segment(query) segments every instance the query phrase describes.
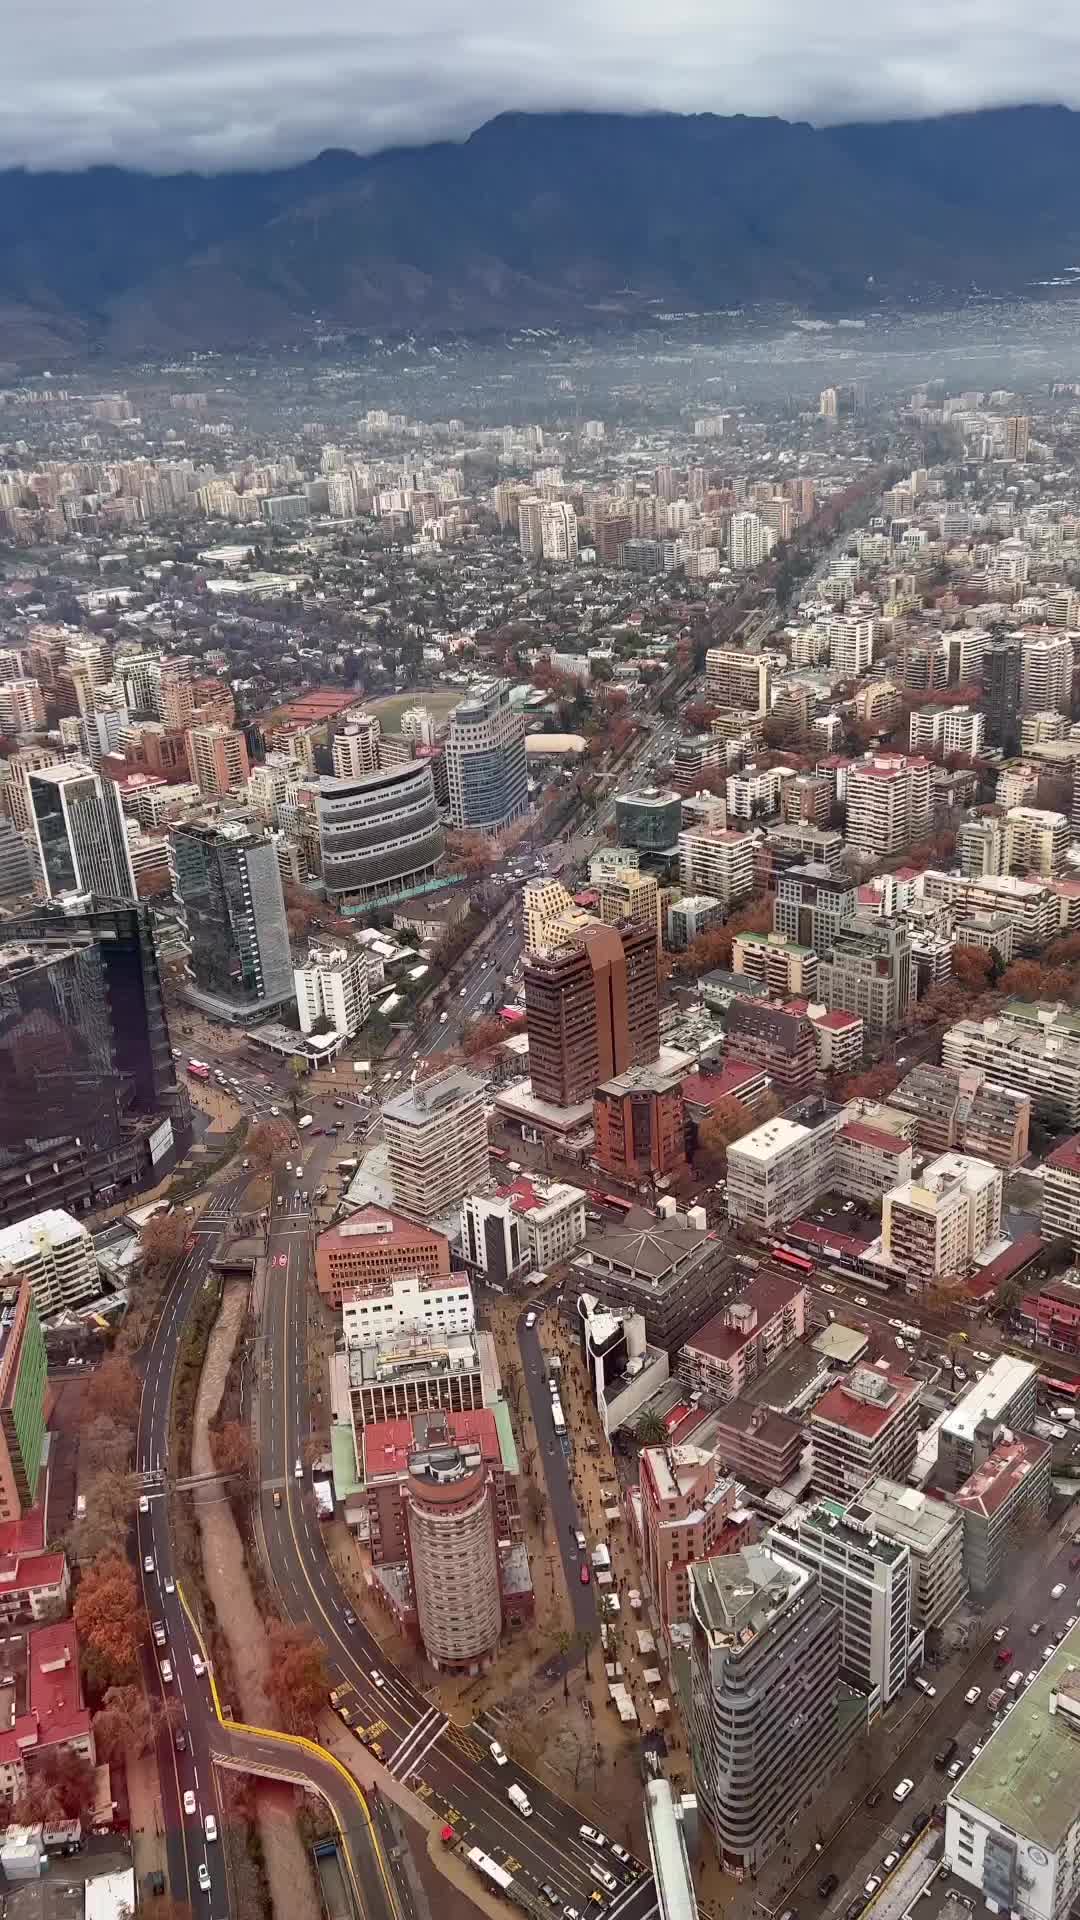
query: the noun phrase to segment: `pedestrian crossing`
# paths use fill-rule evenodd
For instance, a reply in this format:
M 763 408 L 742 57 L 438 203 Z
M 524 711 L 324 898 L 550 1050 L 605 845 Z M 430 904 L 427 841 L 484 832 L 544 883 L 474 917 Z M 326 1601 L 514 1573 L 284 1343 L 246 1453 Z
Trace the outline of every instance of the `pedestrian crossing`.
M 389 1771 L 401 1780 L 417 1769 L 426 1755 L 442 1736 L 450 1724 L 449 1717 L 439 1709 L 430 1707 L 417 1724 L 402 1740 L 388 1763 Z

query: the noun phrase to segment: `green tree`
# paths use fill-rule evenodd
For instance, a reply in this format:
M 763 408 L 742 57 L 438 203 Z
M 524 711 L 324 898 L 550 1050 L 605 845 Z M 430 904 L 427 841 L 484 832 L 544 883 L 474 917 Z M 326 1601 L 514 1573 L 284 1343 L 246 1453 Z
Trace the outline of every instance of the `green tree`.
M 666 1425 L 662 1417 L 654 1412 L 646 1411 L 640 1417 L 634 1429 L 634 1436 L 639 1448 L 661 1446 L 667 1443 L 669 1437 Z

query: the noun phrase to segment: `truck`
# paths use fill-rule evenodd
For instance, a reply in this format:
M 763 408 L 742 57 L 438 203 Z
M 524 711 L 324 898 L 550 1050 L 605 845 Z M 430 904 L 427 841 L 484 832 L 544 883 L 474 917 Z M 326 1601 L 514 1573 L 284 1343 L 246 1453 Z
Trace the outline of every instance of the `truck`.
M 301 1116 L 298 1123 L 299 1128 L 303 1130 L 311 1127 L 313 1123 L 313 1117 L 309 1112 Z
M 566 1422 L 560 1399 L 553 1394 L 552 1399 L 552 1421 L 554 1430 L 557 1435 L 564 1435 L 566 1431 Z
M 510 1802 L 523 1817 L 528 1818 L 532 1816 L 532 1807 L 528 1797 L 523 1788 L 515 1782 L 507 1788 L 507 1797 Z

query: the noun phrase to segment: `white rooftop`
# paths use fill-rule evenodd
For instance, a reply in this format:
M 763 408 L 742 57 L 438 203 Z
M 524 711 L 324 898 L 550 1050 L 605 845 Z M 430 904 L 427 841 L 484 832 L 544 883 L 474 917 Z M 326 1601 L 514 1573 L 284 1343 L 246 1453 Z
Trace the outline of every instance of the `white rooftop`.
M 6 1261 L 16 1264 L 35 1257 L 42 1239 L 55 1246 L 90 1238 L 87 1229 L 64 1209 L 48 1209 L 0 1230 L 0 1268 Z
M 958 1440 L 972 1441 L 978 1424 L 985 1419 L 998 1420 L 1017 1394 L 1034 1376 L 1036 1369 L 1030 1362 L 1010 1355 L 1000 1355 L 986 1370 L 982 1378 L 971 1386 L 943 1421 L 942 1431 Z

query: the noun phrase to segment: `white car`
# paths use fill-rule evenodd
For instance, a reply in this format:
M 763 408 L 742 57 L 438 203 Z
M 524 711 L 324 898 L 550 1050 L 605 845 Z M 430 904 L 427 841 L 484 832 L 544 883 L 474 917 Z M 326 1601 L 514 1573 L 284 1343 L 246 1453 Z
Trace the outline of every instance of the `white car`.
M 164 1580 L 164 1590 L 166 1594 L 171 1595 L 175 1592 L 175 1582 L 171 1576 L 166 1576 Z
M 161 1661 L 160 1666 L 161 1677 L 164 1683 L 171 1684 L 173 1680 L 173 1670 L 170 1662 L 166 1659 Z
M 826 1282 L 820 1282 L 820 1290 L 832 1295 L 836 1295 L 837 1289 L 832 1283 Z
M 155 1563 L 153 1553 L 149 1553 L 144 1556 L 143 1564 L 144 1570 L 147 1574 L 152 1574 L 155 1570 Z
M 215 1816 L 209 1812 L 204 1819 L 204 1831 L 205 1837 L 208 1842 L 216 1841 L 218 1837 L 218 1830 Z
M 965 1703 L 969 1705 L 973 1705 L 980 1699 L 982 1689 L 978 1686 L 972 1686 L 965 1695 Z
M 206 1668 L 206 1663 L 198 1653 L 194 1653 L 192 1657 L 192 1665 L 196 1677 L 201 1677 L 205 1674 Z
M 854 1297 L 854 1303 L 864 1308 L 869 1307 L 869 1300 L 864 1296 L 858 1295 Z
M 617 1843 L 611 1843 L 611 1852 L 619 1861 L 625 1865 L 632 1865 L 632 1857 L 626 1848 Z
M 901 1802 L 907 1798 L 913 1789 L 914 1781 L 910 1778 L 903 1778 L 893 1790 L 894 1801 Z
M 1000 1626 L 994 1633 L 992 1637 L 995 1643 L 1001 1643 L 1007 1638 L 1009 1629 L 1005 1626 Z
M 1063 1597 L 1066 1591 L 1066 1583 L 1060 1582 L 1052 1586 L 1050 1598 L 1055 1601 Z
M 208 1867 L 205 1862 L 200 1862 L 197 1871 L 197 1880 L 200 1891 L 208 1892 L 211 1890 L 211 1879 Z
M 145 1494 L 140 1496 L 138 1505 L 140 1514 L 149 1514 L 149 1499 Z
M 184 1792 L 183 1799 L 183 1807 L 185 1815 L 192 1816 L 196 1814 L 196 1798 L 193 1790 L 190 1789 Z
M 872 1874 L 866 1881 L 864 1885 L 864 1894 L 868 1898 L 874 1894 L 878 1890 L 882 1883 L 881 1876 Z
M 377 1689 L 381 1690 L 385 1688 L 386 1683 L 384 1675 L 377 1670 L 370 1670 L 369 1677 L 372 1683 Z
M 956 1781 L 964 1769 L 965 1763 L 961 1760 L 957 1759 L 952 1762 L 947 1769 L 947 1777 L 951 1780 Z
M 580 1837 L 595 1846 L 601 1848 L 607 1846 L 606 1838 L 600 1831 L 589 1825 L 580 1825 L 579 1830 Z
M 490 1743 L 490 1753 L 492 1758 L 498 1766 L 502 1767 L 508 1765 L 508 1757 L 502 1747 L 496 1740 Z
M 882 1868 L 883 1872 L 890 1872 L 897 1864 L 900 1857 L 899 1853 L 894 1850 L 887 1854 L 882 1863 Z
M 294 1478 L 298 1479 L 302 1478 L 303 1472 L 302 1462 L 299 1457 L 295 1460 L 294 1469 Z

